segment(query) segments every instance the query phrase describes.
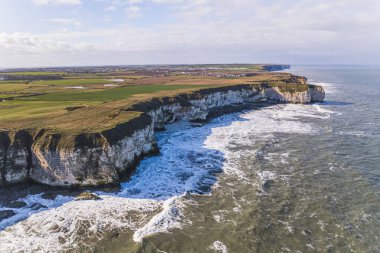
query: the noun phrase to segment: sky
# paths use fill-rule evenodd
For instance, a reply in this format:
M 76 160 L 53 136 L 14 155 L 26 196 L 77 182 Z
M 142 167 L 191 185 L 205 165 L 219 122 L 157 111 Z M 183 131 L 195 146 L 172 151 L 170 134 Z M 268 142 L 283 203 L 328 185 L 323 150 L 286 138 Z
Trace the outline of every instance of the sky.
M 57 66 L 144 64 L 238 63 L 334 64 L 380 64 L 380 0 L 177 0 L 0 0 L 0 68 Z

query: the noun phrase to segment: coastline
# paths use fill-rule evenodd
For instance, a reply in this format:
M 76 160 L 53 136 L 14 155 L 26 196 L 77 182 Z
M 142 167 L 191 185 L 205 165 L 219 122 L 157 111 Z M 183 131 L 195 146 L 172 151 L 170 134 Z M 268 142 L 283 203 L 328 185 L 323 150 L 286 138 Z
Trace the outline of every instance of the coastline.
M 233 177 L 234 181 L 246 178 L 246 175 L 227 163 L 231 158 L 232 153 L 225 150 L 229 138 L 223 139 L 224 133 L 215 134 L 214 128 L 222 130 L 226 128 L 236 129 L 241 123 L 246 125 L 236 136 L 242 136 L 253 130 L 264 136 L 273 131 L 309 132 L 307 125 L 298 123 L 294 124 L 294 120 L 285 115 L 285 121 L 281 120 L 279 129 L 277 115 L 277 108 L 289 108 L 295 116 L 304 116 L 304 110 L 297 114 L 298 109 L 309 108 L 315 113 L 314 106 L 298 104 L 275 104 L 263 108 L 223 115 L 197 127 L 186 121 L 179 121 L 167 126 L 167 131 L 157 132 L 159 144 L 162 149 L 161 155 L 148 158 L 142 161 L 136 174 L 127 182 L 122 183 L 121 188 L 111 192 L 99 190 L 91 191 L 101 198 L 100 200 L 90 200 L 76 201 L 73 194 L 69 195 L 61 193 L 50 201 L 40 194 L 35 194 L 24 198 L 28 205 L 17 214 L 22 215 L 35 203 L 41 203 L 46 206 L 24 217 L 15 224 L 6 227 L 2 233 L 3 237 L 2 241 L 7 249 L 14 245 L 16 236 L 18 248 L 24 248 L 29 243 L 33 242 L 33 248 L 54 249 L 61 251 L 72 249 L 73 245 L 84 247 L 89 246 L 85 243 L 87 239 L 79 231 L 87 226 L 80 221 L 87 220 L 96 227 L 102 228 L 106 225 L 106 230 L 90 231 L 92 238 L 96 236 L 102 238 L 96 245 L 108 245 L 109 240 L 132 247 L 140 247 L 151 236 L 155 234 L 164 234 L 169 231 L 186 228 L 188 218 L 186 212 L 187 206 L 192 199 L 204 196 L 213 196 L 218 189 L 229 189 L 223 182 L 225 175 Z M 252 116 L 258 119 L 257 126 L 247 119 Z M 32 230 L 36 231 L 36 237 L 31 237 L 27 234 Z M 125 217 L 134 217 L 131 222 L 125 222 Z M 267 127 L 265 123 L 267 115 L 271 119 Z M 114 230 L 121 235 L 113 238 Z M 259 188 L 264 184 L 260 178 Z M 244 185 L 248 184 L 244 180 L 239 182 Z M 191 174 L 191 178 L 181 178 Z M 67 240 L 62 243 L 61 236 Z M 294 127 L 289 129 L 288 122 Z M 255 184 L 252 193 L 256 193 Z M 182 185 L 182 180 L 189 181 Z M 55 189 L 46 185 L 47 189 Z M 59 229 L 54 230 L 57 223 Z M 211 191 L 207 191 L 209 186 Z
M 263 82 L 259 85 L 238 85 L 201 89 L 192 92 L 179 94 L 173 97 L 154 98 L 148 101 L 138 102 L 120 110 L 117 116 L 121 121 L 110 128 L 99 132 L 71 134 L 59 134 L 47 129 L 34 129 L 0 132 L 1 141 L 0 154 L 2 158 L 1 173 L 2 185 L 10 185 L 30 181 L 53 186 L 64 187 L 94 186 L 116 184 L 123 178 L 130 175 L 140 160 L 149 155 L 159 152 L 155 139 L 155 130 L 164 129 L 165 125 L 179 120 L 198 121 L 205 121 L 214 114 L 218 115 L 241 108 L 251 103 L 260 103 L 264 102 L 277 103 L 301 103 L 322 102 L 326 93 L 321 86 L 307 85 L 307 89 L 302 91 L 293 90 L 287 91 L 282 87 L 272 87 Z M 138 116 L 127 121 L 123 120 L 123 112 L 136 112 Z M 305 79 L 293 76 L 298 80 L 300 86 L 304 86 Z

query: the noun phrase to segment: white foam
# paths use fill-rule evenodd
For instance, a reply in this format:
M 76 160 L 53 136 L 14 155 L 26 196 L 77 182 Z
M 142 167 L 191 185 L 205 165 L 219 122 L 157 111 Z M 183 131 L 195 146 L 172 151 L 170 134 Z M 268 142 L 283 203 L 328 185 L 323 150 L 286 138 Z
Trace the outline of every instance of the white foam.
M 317 223 L 322 231 L 326 230 L 325 229 L 326 224 L 321 220 L 320 219 Z
M 11 225 L 17 222 L 25 219 L 31 215 L 51 208 L 55 208 L 61 205 L 66 202 L 73 200 L 73 198 L 71 197 L 58 195 L 55 199 L 45 199 L 41 197 L 42 193 L 41 194 L 31 195 L 26 196 L 25 198 L 21 198 L 16 201 L 26 202 L 26 206 L 21 208 L 12 208 L 0 207 L 0 210 L 11 210 L 15 212 L 15 215 L 7 219 L 2 220 L 0 223 L 0 231 Z
M 364 131 L 340 131 L 336 134 L 341 135 L 346 135 L 360 137 L 367 137 L 371 136 L 371 134 Z
M 158 142 L 160 147 L 161 155 L 143 160 L 140 165 L 136 173 L 130 181 L 122 184 L 122 190 L 119 195 L 124 197 L 143 198 L 162 200 L 181 195 L 187 192 L 192 192 L 209 185 L 211 187 L 216 180 L 215 176 L 210 176 L 210 171 L 220 171 L 223 163 L 223 153 L 203 147 L 203 141 L 210 132 L 210 126 L 193 128 L 184 123 L 167 126 L 168 131 L 158 134 Z
M 320 104 L 315 104 L 313 105 L 317 110 L 318 112 L 328 114 L 334 114 L 337 112 L 334 112 L 334 111 L 323 108 L 322 108 Z
M 291 226 L 290 226 L 289 222 L 281 221 L 283 220 L 278 220 L 278 222 L 285 226 L 286 230 L 290 233 L 293 233 L 294 232 L 294 228 Z
M 45 251 L 55 247 L 63 249 L 70 246 L 65 244 L 61 245 L 59 241 L 63 239 L 69 241 L 72 247 L 84 241 L 79 234 L 79 228 L 84 221 L 88 221 L 91 225 L 91 233 L 87 236 L 100 237 L 105 231 L 97 229 L 99 227 L 113 229 L 129 229 L 134 232 L 133 239 L 139 241 L 145 236 L 156 233 L 167 232 L 172 228 L 179 228 L 184 221 L 181 212 L 183 197 L 187 192 L 200 192 L 212 186 L 216 181 L 216 177 L 209 172 L 220 172 L 223 162 L 223 154 L 218 151 L 208 149 L 203 147 L 203 141 L 210 132 L 212 124 L 204 127 L 192 128 L 188 123 L 179 123 L 168 127 L 168 131 L 158 134 L 158 140 L 161 150 L 161 155 L 143 160 L 131 180 L 121 185 L 122 189 L 118 194 L 97 192 L 102 199 L 97 201 L 71 201 L 72 199 L 53 200 L 49 203 L 38 195 L 28 196 L 28 200 L 46 205 L 45 210 L 28 214 L 28 209 L 25 209 L 22 217 L 24 221 L 9 226 L 18 220 L 11 221 L 5 225 L 10 227 L 0 233 L 0 245 L 6 245 L 7 249 L 26 249 L 39 247 Z M 66 233 L 52 234 L 48 232 L 50 227 L 39 225 L 45 222 L 51 223 L 61 216 L 66 218 L 57 225 L 63 227 Z M 130 213 L 134 218 L 127 221 L 124 220 Z
M 228 253 L 228 249 L 226 245 L 223 242 L 219 241 L 215 241 L 209 248 L 214 251 L 220 253 Z
M 121 198 L 108 196 L 102 196 L 102 200 L 72 201 L 65 203 L 61 206 L 37 213 L 32 214 L 29 218 L 6 229 L 0 233 L 1 250 L 5 252 L 14 252 L 22 250 L 31 251 L 56 252 L 74 248 L 79 245 L 83 245 L 84 242 L 89 243 L 88 238 L 95 238 L 102 239 L 105 234 L 116 229 L 122 230 L 129 229 L 135 230 L 147 223 L 151 217 L 160 210 L 161 206 L 160 202 L 152 200 L 145 200 Z
M 218 214 L 214 214 L 213 217 L 216 222 L 220 223 L 221 221 L 221 216 Z
M 273 164 L 276 165 L 282 164 L 286 164 L 290 163 L 288 161 L 289 153 L 281 153 L 283 154 L 275 153 L 268 153 L 264 156 L 264 160 L 265 159 L 269 161 Z
M 101 240 L 106 232 L 115 229 L 132 231 L 134 241 L 140 241 L 146 236 L 157 233 L 168 232 L 173 228 L 179 228 L 186 220 L 181 211 L 184 207 L 184 196 L 188 193 L 204 193 L 217 183 L 215 173 L 223 171 L 244 180 L 246 176 L 238 164 L 247 153 L 255 154 L 256 150 L 242 147 L 250 147 L 259 140 L 271 140 L 277 133 L 294 134 L 316 134 L 320 131 L 317 126 L 299 119 L 305 118 L 324 119 L 325 112 L 318 111 L 316 107 L 309 105 L 276 105 L 240 114 L 236 113 L 220 117 L 205 125 L 195 128 L 184 122 L 177 123 L 167 127 L 167 131 L 157 134 L 157 139 L 162 153 L 158 156 L 147 158 L 142 161 L 130 181 L 122 184 L 120 192 L 115 194 L 101 192 L 97 192 L 102 200 L 75 201 L 70 197 L 59 196 L 53 200 L 43 200 L 40 195 L 31 195 L 22 200 L 27 203 L 27 207 L 15 210 L 18 214 L 0 224 L 6 229 L 0 232 L 0 243 L 6 251 L 37 249 L 48 252 L 67 249 L 83 243 L 87 237 L 97 237 Z M 262 181 L 277 177 L 275 175 L 265 171 L 258 175 Z M 47 207 L 45 209 L 31 210 L 32 203 L 39 203 Z M 217 242 L 213 243 L 217 250 L 227 250 L 224 244 Z M 81 228 L 86 222 L 87 226 L 85 237 L 81 232 Z M 213 216 L 217 220 L 223 220 L 222 216 Z M 249 183 L 241 179 L 238 183 Z M 287 159 L 287 154 L 283 154 L 283 158 Z
M 181 222 L 182 216 L 181 208 L 182 204 L 178 201 L 178 197 L 173 197 L 173 198 L 166 200 L 162 206 L 163 210 L 158 214 L 151 219 L 146 225 L 136 231 L 133 236 L 133 241 L 140 242 L 145 237 L 154 234 L 160 233 L 167 232 L 171 229 L 176 228 L 181 228 Z
M 325 82 L 317 82 L 309 81 L 310 84 L 318 85 L 323 87 L 325 91 L 326 94 L 333 94 L 340 93 L 340 92 L 337 86 L 338 86 L 338 84 Z
M 287 104 L 285 105 L 276 105 L 257 110 L 249 111 L 240 115 L 240 120 L 234 120 L 230 125 L 219 127 L 215 126 L 212 130 L 212 134 L 208 136 L 204 144 L 207 148 L 221 151 L 224 155 L 226 159 L 224 166 L 224 172 L 231 175 L 235 175 L 240 179 L 244 179 L 246 174 L 235 165 L 249 154 L 254 154 L 262 151 L 258 150 L 252 150 L 252 146 L 258 141 L 274 139 L 275 134 L 279 133 L 292 134 L 305 134 L 309 135 L 316 134 L 320 131 L 318 127 L 300 119 L 308 118 L 317 119 L 325 119 L 330 117 L 327 111 L 320 112 L 320 108 L 311 105 Z M 281 158 L 281 162 L 286 163 L 288 154 L 284 154 Z M 243 149 L 244 146 L 251 147 L 247 149 Z M 265 158 L 271 159 L 270 155 Z
M 270 181 L 275 180 L 277 176 L 276 175 L 274 172 L 268 171 L 263 171 L 261 172 L 257 172 L 257 174 L 259 178 L 262 185 L 263 185 L 267 182 Z
M 230 211 L 226 210 L 219 210 L 211 212 L 213 213 L 213 217 L 215 221 L 219 223 L 223 223 L 226 222 L 226 214 Z

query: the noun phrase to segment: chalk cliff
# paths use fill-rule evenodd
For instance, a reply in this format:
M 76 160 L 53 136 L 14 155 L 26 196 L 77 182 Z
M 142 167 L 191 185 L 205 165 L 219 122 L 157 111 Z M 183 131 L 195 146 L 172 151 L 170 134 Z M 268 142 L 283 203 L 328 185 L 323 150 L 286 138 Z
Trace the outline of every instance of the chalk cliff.
M 124 175 L 129 175 L 140 159 L 147 155 L 158 152 L 154 134 L 155 129 L 163 129 L 165 125 L 180 120 L 198 121 L 207 119 L 214 111 L 222 111 L 229 106 L 243 106 L 251 103 L 267 101 L 277 103 L 301 103 L 322 102 L 325 96 L 323 88 L 319 86 L 306 85 L 306 80 L 301 78 L 298 82 L 307 88 L 301 90 L 290 90 L 265 84 L 259 85 L 240 85 L 203 89 L 170 97 L 154 98 L 150 100 L 136 103 L 121 110 L 127 111 L 141 112 L 140 116 L 119 124 L 109 129 L 94 133 L 60 134 L 48 129 L 0 130 L 0 185 L 14 184 L 30 180 L 40 183 L 55 186 L 91 186 L 118 183 Z

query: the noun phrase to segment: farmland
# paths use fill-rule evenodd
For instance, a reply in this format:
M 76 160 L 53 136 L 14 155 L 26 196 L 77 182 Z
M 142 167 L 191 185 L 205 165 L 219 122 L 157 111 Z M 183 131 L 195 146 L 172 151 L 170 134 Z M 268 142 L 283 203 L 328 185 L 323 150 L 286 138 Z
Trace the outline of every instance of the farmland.
M 87 126 L 94 128 L 106 125 L 109 114 L 129 106 L 134 103 L 156 97 L 172 96 L 205 88 L 227 86 L 242 84 L 259 84 L 263 82 L 288 87 L 291 74 L 265 71 L 265 65 L 180 65 L 178 66 L 147 66 L 115 67 L 75 68 L 45 69 L 0 72 L 0 124 L 0 129 L 12 129 L 42 127 L 58 128 L 62 125 L 62 130 L 79 129 L 84 132 Z M 134 112 L 125 112 L 132 117 L 138 114 Z M 73 122 L 68 128 L 67 121 Z

